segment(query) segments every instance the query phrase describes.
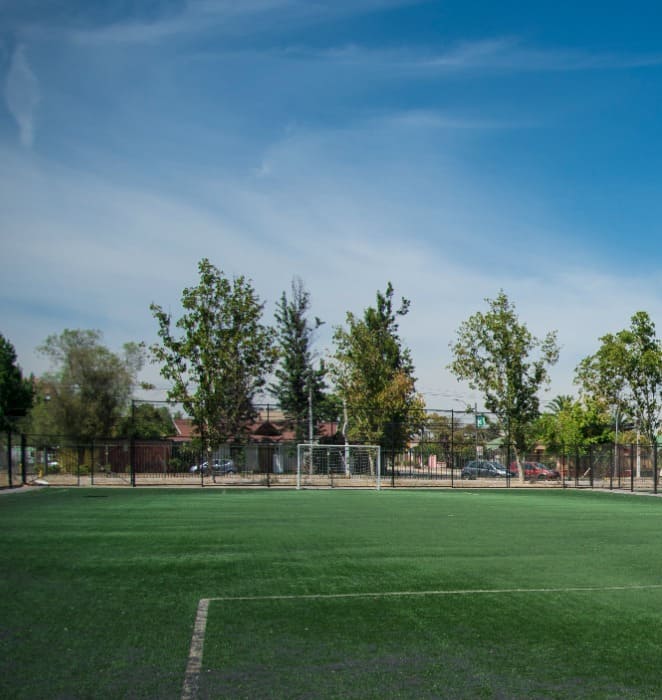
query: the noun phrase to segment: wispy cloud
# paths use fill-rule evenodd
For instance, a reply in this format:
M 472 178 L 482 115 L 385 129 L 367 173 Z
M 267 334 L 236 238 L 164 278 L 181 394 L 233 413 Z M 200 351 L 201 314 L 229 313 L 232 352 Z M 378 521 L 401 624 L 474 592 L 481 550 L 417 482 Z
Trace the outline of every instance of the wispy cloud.
M 27 59 L 24 45 L 19 45 L 14 52 L 7 76 L 5 87 L 5 97 L 8 109 L 16 121 L 19 128 L 20 140 L 24 146 L 30 148 L 34 141 L 34 114 L 40 98 L 38 81 L 30 67 Z
M 449 45 L 442 50 L 431 51 L 424 47 L 370 48 L 356 44 L 349 44 L 320 50 L 303 47 L 289 47 L 286 51 L 292 55 L 302 55 L 340 64 L 359 65 L 382 65 L 394 70 L 422 72 L 455 73 L 478 71 L 519 72 L 557 72 L 590 70 L 641 68 L 662 65 L 662 53 L 620 53 L 569 49 L 562 46 L 529 46 L 516 36 L 505 37 L 499 36 L 458 42 Z
M 499 71 L 503 70 L 524 72 L 539 71 L 569 71 L 607 69 L 621 69 L 662 65 L 662 53 L 648 54 L 626 54 L 595 52 L 588 50 L 574 50 L 561 47 L 528 47 L 515 37 L 500 37 L 482 40 L 463 42 L 451 48 L 446 52 L 427 58 L 420 59 L 419 66 L 432 69 L 453 71 L 478 69 Z
M 147 19 L 140 17 L 74 32 L 75 39 L 81 42 L 136 43 L 151 43 L 175 37 L 185 37 L 197 34 L 212 32 L 216 35 L 253 35 L 289 26 L 298 26 L 322 21 L 338 17 L 374 12 L 396 6 L 412 4 L 412 0 L 337 0 L 313 2 L 305 0 L 220 0 L 189 0 L 175 13 L 165 5 L 161 14 Z
M 596 153 L 611 158 L 614 132 L 593 134 L 627 69 L 662 65 L 662 56 L 642 53 L 634 42 L 629 53 L 600 52 L 587 40 L 582 51 L 563 46 L 564 31 L 546 46 L 522 40 L 519 25 L 507 36 L 477 39 L 474 31 L 437 44 L 424 43 L 430 32 L 386 31 L 387 17 L 366 35 L 367 22 L 344 22 L 347 16 L 407 4 L 401 0 L 158 0 L 140 3 L 40 3 L 36 0 L 11 0 L 33 8 L 16 19 L 38 29 L 4 32 L 5 99 L 25 145 L 0 143 L 0 206 L 5 256 L 13 261 L 0 281 L 0 316 L 28 371 L 36 367 L 31 350 L 59 325 L 102 327 L 113 344 L 150 337 L 156 331 L 148 307 L 152 300 L 176 310 L 182 288 L 195 282 L 196 261 L 206 255 L 228 273 L 252 276 L 269 311 L 294 274 L 303 277 L 327 333 L 349 310 L 360 312 L 389 281 L 412 302 L 412 312 L 401 324 L 424 390 L 454 390 L 456 380 L 444 374 L 450 340 L 459 323 L 503 287 L 537 336 L 557 327 L 564 348 L 554 391 L 571 393 L 567 380 L 580 356 L 592 352 L 601 333 L 624 327 L 642 302 L 652 314 L 662 315 L 662 291 L 653 271 L 654 240 L 643 272 L 626 271 L 625 254 L 632 252 L 634 236 L 616 262 L 608 263 L 606 236 L 617 237 L 617 227 L 594 238 L 589 213 L 610 208 L 607 193 L 631 178 L 634 186 L 652 190 L 647 216 L 656 220 L 655 171 L 642 175 L 644 156 L 616 182 L 590 166 L 591 188 L 580 179 L 581 160 L 591 164 Z M 581 122 L 557 118 L 562 106 L 588 92 Z M 567 80 L 539 80 L 535 72 L 568 72 Z M 590 70 L 614 70 L 609 81 L 594 81 Z M 619 193 L 619 208 L 637 211 L 626 194 Z M 646 154 L 657 146 L 653 135 L 638 152 Z M 585 153 L 581 146 L 587 135 L 594 138 Z M 505 76 L 508 90 L 492 85 Z M 652 104 L 641 102 L 648 121 Z M 559 94 L 557 82 L 574 91 Z M 572 209 L 587 207 L 575 221 Z M 51 128 L 38 129 L 36 115 Z
M 425 109 L 410 109 L 390 112 L 378 118 L 377 122 L 386 128 L 425 129 L 454 130 L 484 130 L 522 128 L 532 126 L 532 122 L 524 122 L 524 120 L 508 121 L 493 119 L 478 119 L 470 117 L 464 117 L 439 110 Z
M 494 204 L 462 171 L 426 172 L 419 161 L 410 172 L 398 167 L 392 179 L 383 164 L 348 167 L 336 158 L 347 134 L 291 136 L 264 154 L 273 176 L 213 183 L 201 181 L 195 190 L 207 194 L 216 205 L 102 180 L 79 171 L 55 167 L 35 158 L 29 167 L 18 153 L 0 150 L 0 207 L 5 213 L 6 249 L 15 263 L 5 276 L 0 300 L 7 332 L 16 344 L 27 372 L 41 369 L 31 350 L 59 325 L 101 327 L 114 347 L 130 339 L 152 340 L 155 328 L 147 307 L 152 300 L 176 311 L 181 290 L 195 281 L 195 263 L 206 255 L 229 274 L 240 273 L 251 276 L 269 309 L 295 273 L 302 277 L 312 295 L 315 313 L 328 322 L 325 329 L 344 322 L 346 310 L 359 311 L 374 302 L 374 294 L 391 279 L 398 294 L 412 299 L 412 312 L 402 323 L 402 335 L 412 350 L 422 391 L 457 390 L 456 382 L 444 369 L 449 360 L 448 345 L 461 321 L 484 306 L 483 300 L 503 287 L 516 304 L 521 317 L 538 336 L 556 327 L 563 347 L 562 363 L 555 371 L 555 393 L 572 393 L 571 375 L 580 358 L 593 351 L 599 335 L 624 326 L 643 298 L 652 314 L 662 310 L 662 298 L 653 279 L 645 276 L 630 282 L 619 273 L 597 275 L 569 267 L 568 260 L 582 260 L 580 248 L 538 252 L 535 234 L 526 246 L 512 243 L 510 230 L 519 217 L 527 216 L 525 199 Z M 352 153 L 369 138 L 368 127 L 350 143 Z M 57 297 L 61 316 L 55 317 L 42 303 Z M 424 192 L 421 201 L 410 201 L 411 191 Z M 325 167 L 315 170 L 304 165 L 322 161 Z M 488 231 L 495 241 L 493 249 L 481 231 Z M 329 334 L 320 336 L 320 348 L 330 342 Z M 507 263 L 516 246 L 515 265 Z

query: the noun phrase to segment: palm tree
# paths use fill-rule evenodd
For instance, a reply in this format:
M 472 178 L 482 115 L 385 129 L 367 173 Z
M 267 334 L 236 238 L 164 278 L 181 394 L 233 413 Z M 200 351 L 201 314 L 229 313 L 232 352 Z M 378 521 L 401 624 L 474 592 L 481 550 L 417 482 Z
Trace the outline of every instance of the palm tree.
M 558 395 L 553 399 L 547 403 L 547 408 L 553 415 L 557 415 L 563 411 L 571 407 L 575 402 L 574 396 L 569 395 Z

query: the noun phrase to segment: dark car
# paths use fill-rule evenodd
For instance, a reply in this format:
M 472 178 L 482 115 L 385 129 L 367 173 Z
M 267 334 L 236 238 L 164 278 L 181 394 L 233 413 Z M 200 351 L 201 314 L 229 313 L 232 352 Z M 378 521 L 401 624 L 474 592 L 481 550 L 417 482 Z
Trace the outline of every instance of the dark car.
M 461 479 L 493 478 L 505 478 L 510 475 L 503 465 L 497 462 L 485 460 L 475 460 L 467 463 L 461 472 Z
M 206 461 L 199 465 L 195 465 L 191 466 L 189 471 L 192 473 L 198 473 L 202 472 L 203 475 L 218 475 L 233 474 L 238 473 L 234 463 L 231 459 L 214 459 L 211 463 L 211 465 Z

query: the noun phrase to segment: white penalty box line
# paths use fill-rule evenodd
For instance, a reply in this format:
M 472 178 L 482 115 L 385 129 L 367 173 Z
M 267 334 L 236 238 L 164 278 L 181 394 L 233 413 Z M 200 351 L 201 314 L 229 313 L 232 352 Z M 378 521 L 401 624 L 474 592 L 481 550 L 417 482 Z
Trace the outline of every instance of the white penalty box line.
M 646 584 L 642 585 L 549 587 L 527 588 L 458 589 L 415 591 L 400 591 L 360 593 L 267 595 L 251 596 L 223 596 L 199 599 L 193 631 L 181 699 L 186 700 L 193 700 L 197 698 L 209 607 L 212 602 L 250 602 L 351 599 L 371 599 L 401 597 L 439 597 L 483 595 L 532 594 L 545 593 L 578 593 L 658 590 L 662 589 L 662 584 Z

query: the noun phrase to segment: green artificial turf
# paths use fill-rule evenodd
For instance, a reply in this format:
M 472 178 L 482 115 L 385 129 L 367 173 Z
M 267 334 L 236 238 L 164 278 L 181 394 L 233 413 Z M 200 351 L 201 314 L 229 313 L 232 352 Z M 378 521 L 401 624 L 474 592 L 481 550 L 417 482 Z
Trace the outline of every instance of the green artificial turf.
M 0 698 L 180 698 L 199 599 L 211 598 L 198 696 L 213 698 L 652 698 L 662 696 L 657 663 L 662 640 L 662 587 L 662 543 L 662 500 L 650 497 L 566 491 L 347 491 L 54 489 L 0 496 Z M 360 593 L 355 597 L 304 597 Z M 381 595 L 427 591 L 429 595 Z

